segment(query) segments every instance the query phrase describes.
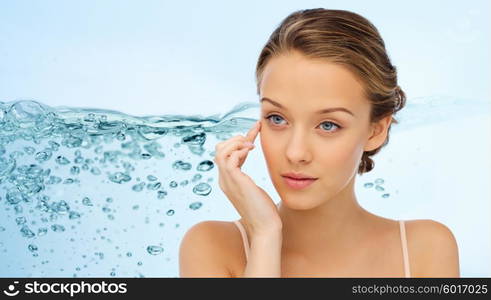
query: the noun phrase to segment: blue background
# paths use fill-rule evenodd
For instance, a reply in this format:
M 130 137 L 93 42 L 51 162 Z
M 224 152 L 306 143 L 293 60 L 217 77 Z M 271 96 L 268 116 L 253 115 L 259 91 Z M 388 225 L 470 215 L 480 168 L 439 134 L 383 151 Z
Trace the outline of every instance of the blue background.
M 462 276 L 491 276 L 491 225 L 490 221 L 491 143 L 490 105 L 491 99 L 491 1 L 188 1 L 1 1 L 0 5 L 0 102 L 30 99 L 54 106 L 91 107 L 117 110 L 134 115 L 196 114 L 207 115 L 227 112 L 238 103 L 257 100 L 254 73 L 259 52 L 274 28 L 290 13 L 299 9 L 320 7 L 353 11 L 369 19 L 381 33 L 392 62 L 398 69 L 399 84 L 408 96 L 408 106 L 429 97 L 443 100 L 433 107 L 421 106 L 403 119 L 402 127 L 421 119 L 426 126 L 417 130 L 412 128 L 390 138 L 392 143 L 377 156 L 377 167 L 366 179 L 384 177 L 391 191 L 400 191 L 399 198 L 375 201 L 361 196 L 362 204 L 375 213 L 389 217 L 410 219 L 431 218 L 442 222 L 451 228 L 459 243 Z M 250 156 L 256 165 L 245 164 L 245 170 L 264 180 L 268 177 L 259 150 Z M 201 216 L 205 219 L 213 218 L 234 219 L 239 216 L 223 200 L 216 205 L 215 215 Z M 465 105 L 474 101 L 485 103 L 477 108 L 484 117 L 476 118 L 467 112 L 473 107 Z M 156 264 L 149 274 L 156 276 L 163 274 Z M 197 220 L 191 219 L 182 226 L 182 233 Z M 459 99 L 463 106 L 453 106 L 451 99 Z M 176 274 L 177 265 L 174 257 L 172 274 Z M 273 194 L 274 190 L 270 183 L 265 189 Z M 440 123 L 432 124 L 437 118 Z
M 175 113 L 215 113 L 217 107 L 228 110 L 240 101 L 256 101 L 254 70 L 259 52 L 273 30 L 283 18 L 295 10 L 318 7 L 351 10 L 367 18 L 379 29 L 393 63 L 398 68 L 400 85 L 410 97 L 434 95 L 451 95 L 455 97 L 490 99 L 491 1 L 237 1 L 89 1 L 11 1 L 1 0 L 0 7 L 0 101 L 10 101 L 18 99 L 34 99 L 50 105 L 84 106 L 117 109 L 135 115 Z

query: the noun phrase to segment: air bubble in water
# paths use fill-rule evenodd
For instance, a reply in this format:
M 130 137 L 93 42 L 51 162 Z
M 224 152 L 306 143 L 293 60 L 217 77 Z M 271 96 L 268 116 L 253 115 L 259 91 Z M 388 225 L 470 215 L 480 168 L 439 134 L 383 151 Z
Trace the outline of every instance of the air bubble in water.
M 147 248 L 147 252 L 152 255 L 156 255 L 160 254 L 165 250 L 161 247 L 159 246 L 148 246 Z
M 76 175 L 80 173 L 80 168 L 77 166 L 72 166 L 70 170 L 70 172 L 72 175 Z
M 25 224 L 21 229 L 22 236 L 27 238 L 31 238 L 35 236 L 34 232 L 32 232 Z
M 136 192 L 138 192 L 142 191 L 146 184 L 144 183 L 146 182 L 140 182 L 140 183 L 133 185 L 132 190 Z
M 47 228 L 43 227 L 41 228 L 39 228 L 38 231 L 38 236 L 43 236 L 47 234 L 48 230 Z
M 384 188 L 382 186 L 378 185 L 376 185 L 375 188 L 377 191 L 384 191 Z
M 109 178 L 111 181 L 119 184 L 130 181 L 131 179 L 132 178 L 128 175 L 124 173 L 120 172 L 116 172 L 116 173 L 110 175 Z
M 200 183 L 193 188 L 193 193 L 198 194 L 196 195 L 206 196 L 210 194 L 211 192 L 211 187 L 209 184 L 205 183 Z
M 79 213 L 75 211 L 70 211 L 69 215 L 69 219 L 76 219 L 80 218 L 80 213 Z
M 61 232 L 65 231 L 65 227 L 62 225 L 57 224 L 53 224 L 52 226 L 51 224 L 51 229 L 55 232 Z
M 375 181 L 375 184 L 383 184 L 384 182 L 385 181 L 381 178 L 377 178 Z
M 198 166 L 197 165 L 197 170 L 203 172 L 211 170 L 214 166 L 214 164 L 213 162 L 209 160 L 205 160 L 205 161 L 200 162 Z
M 152 175 L 148 175 L 147 178 L 149 181 L 156 181 L 157 179 L 158 178 Z
M 200 180 L 202 177 L 202 175 L 200 174 L 195 174 L 192 179 L 192 181 L 193 183 Z
M 182 170 L 186 171 L 191 169 L 192 167 L 190 163 L 183 162 L 182 160 L 178 160 L 174 162 L 172 166 L 175 169 Z
M 202 205 L 202 203 L 200 202 L 193 202 L 195 203 L 191 203 L 189 206 L 190 209 L 195 210 L 199 209 Z
M 102 172 L 98 169 L 100 168 L 94 167 L 92 168 L 91 168 L 90 172 L 94 175 L 100 175 L 101 173 Z
M 35 148 L 29 146 L 25 146 L 27 147 L 24 147 L 24 150 L 26 154 L 31 155 L 35 153 Z
M 26 221 L 25 217 L 17 217 L 15 220 L 17 224 L 18 225 L 22 225 L 26 223 Z
M 154 183 L 150 183 L 147 185 L 147 189 L 150 190 L 157 190 L 161 187 L 161 183 L 160 182 L 156 182 Z
M 71 178 L 66 178 L 63 183 L 66 184 L 71 184 L 75 182 L 79 182 L 75 179 Z
M 60 146 L 60 144 L 57 144 L 59 143 L 53 141 L 49 141 L 48 144 L 49 144 L 51 149 L 54 151 L 58 151 L 58 150 Z
M 82 201 L 83 205 L 88 206 L 93 206 L 93 204 L 91 202 L 90 198 L 86 197 L 84 197 Z
M 18 205 L 17 205 L 13 208 L 15 209 L 15 213 L 18 214 L 22 213 L 23 211 L 23 210 L 22 206 Z
M 59 155 L 56 159 L 56 162 L 61 165 L 66 165 L 70 163 L 70 161 L 66 158 L 65 157 L 60 155 L 60 157 Z
M 24 197 L 22 195 L 18 190 L 9 190 L 6 195 L 6 199 L 9 204 L 16 204 L 23 200 Z
M 182 139 L 182 143 L 190 145 L 193 145 L 202 146 L 206 140 L 206 134 L 204 133 L 199 133 L 199 134 L 188 136 L 187 136 Z

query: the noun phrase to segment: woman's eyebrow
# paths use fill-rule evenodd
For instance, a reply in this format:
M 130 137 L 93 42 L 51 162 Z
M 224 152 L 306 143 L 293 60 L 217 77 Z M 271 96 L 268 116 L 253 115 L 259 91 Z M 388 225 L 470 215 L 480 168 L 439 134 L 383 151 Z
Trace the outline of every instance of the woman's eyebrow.
M 342 111 L 347 113 L 355 117 L 355 115 L 349 110 L 343 107 L 336 107 L 332 108 L 322 109 L 316 112 L 316 113 L 320 114 L 329 113 L 337 111 Z M 280 108 L 285 109 L 281 104 L 277 102 L 266 97 L 262 97 L 260 101 L 261 102 L 265 101 L 270 103 Z

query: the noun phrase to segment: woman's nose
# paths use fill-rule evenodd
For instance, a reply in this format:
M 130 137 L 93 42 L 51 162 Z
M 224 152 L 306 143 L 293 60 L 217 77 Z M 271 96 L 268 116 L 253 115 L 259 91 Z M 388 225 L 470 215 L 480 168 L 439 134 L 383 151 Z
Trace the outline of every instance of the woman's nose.
M 311 160 L 311 153 L 309 143 L 305 135 L 299 134 L 293 134 L 290 139 L 286 147 L 286 156 L 292 163 L 307 162 Z

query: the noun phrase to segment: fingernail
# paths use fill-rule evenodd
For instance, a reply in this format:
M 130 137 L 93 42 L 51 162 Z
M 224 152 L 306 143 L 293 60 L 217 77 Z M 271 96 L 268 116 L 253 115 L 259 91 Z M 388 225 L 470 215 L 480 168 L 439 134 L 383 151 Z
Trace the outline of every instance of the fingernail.
M 250 142 L 244 142 L 244 146 L 254 146 L 254 144 Z

